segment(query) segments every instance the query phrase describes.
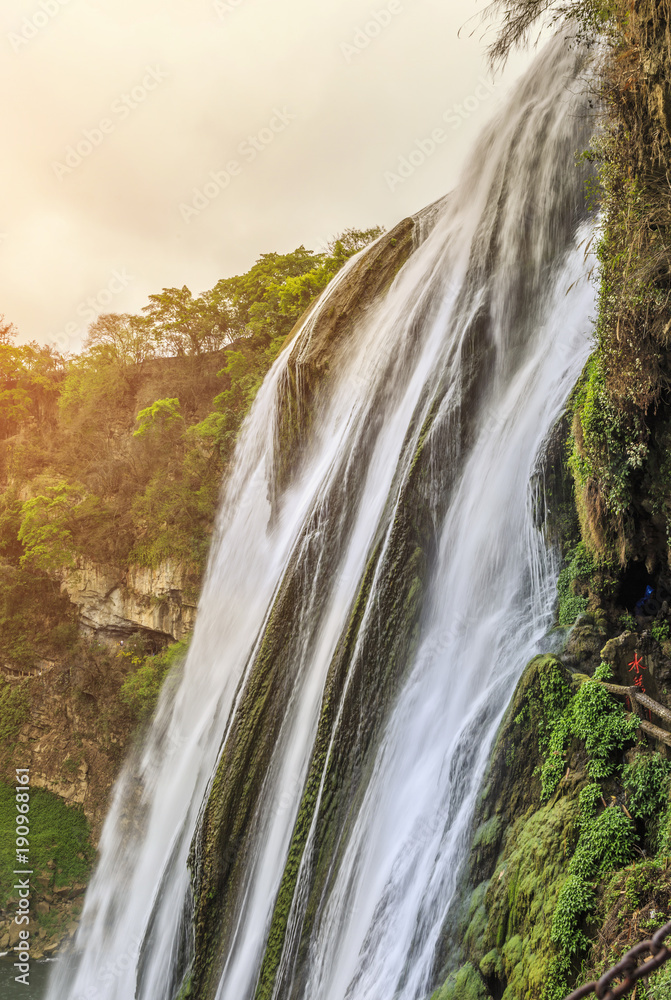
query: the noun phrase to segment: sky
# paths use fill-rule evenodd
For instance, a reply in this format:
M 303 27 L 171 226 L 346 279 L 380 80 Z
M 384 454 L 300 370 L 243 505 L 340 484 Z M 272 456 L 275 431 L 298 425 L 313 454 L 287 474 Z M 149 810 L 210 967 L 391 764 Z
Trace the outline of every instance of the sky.
M 0 160 L 0 312 L 18 328 L 20 341 L 36 340 L 70 352 L 80 351 L 88 326 L 101 312 L 139 312 L 150 293 L 185 284 L 197 295 L 224 277 L 245 272 L 264 251 L 288 252 L 301 245 L 317 250 L 344 228 L 390 227 L 452 189 L 474 140 L 530 59 L 528 54 L 513 56 L 504 74 L 494 79 L 487 70 L 484 31 L 478 19 L 484 0 L 70 0 L 3 0 L 0 12 L 0 83 L 3 95 L 3 154 Z

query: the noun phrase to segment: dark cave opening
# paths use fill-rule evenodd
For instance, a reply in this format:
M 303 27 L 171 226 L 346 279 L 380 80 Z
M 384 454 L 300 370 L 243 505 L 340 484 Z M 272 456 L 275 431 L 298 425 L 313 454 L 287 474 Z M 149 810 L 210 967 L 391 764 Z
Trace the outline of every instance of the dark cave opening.
M 635 612 L 638 604 L 642 601 L 646 602 L 656 596 L 647 592 L 647 587 L 654 591 L 657 585 L 656 579 L 648 571 L 643 562 L 631 560 L 628 564 L 622 576 L 618 593 L 618 604 L 631 612 Z M 639 606 L 639 613 L 645 613 L 647 609 Z

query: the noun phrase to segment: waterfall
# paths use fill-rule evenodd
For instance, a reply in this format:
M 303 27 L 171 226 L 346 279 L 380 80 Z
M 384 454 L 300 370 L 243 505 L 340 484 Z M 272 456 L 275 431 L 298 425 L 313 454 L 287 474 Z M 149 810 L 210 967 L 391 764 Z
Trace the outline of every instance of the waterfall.
M 576 157 L 588 144 L 592 123 L 585 92 L 586 67 L 569 39 L 559 35 L 539 57 L 479 142 L 456 190 L 416 218 L 416 247 L 386 292 L 367 307 L 333 350 L 327 374 L 315 388 L 300 364 L 374 247 L 348 263 L 295 334 L 263 384 L 240 438 L 220 512 L 193 640 L 183 669 L 169 678 L 145 744 L 131 755 L 115 789 L 73 954 L 57 964 L 48 1000 L 174 1000 L 180 994 L 203 1000 L 423 1000 L 435 986 L 445 928 L 468 843 L 475 801 L 498 724 L 523 669 L 551 625 L 557 566 L 538 517 L 539 465 L 545 444 L 587 357 L 593 295 L 583 248 L 590 226 L 584 188 L 589 168 Z M 287 460 L 287 414 L 302 429 Z

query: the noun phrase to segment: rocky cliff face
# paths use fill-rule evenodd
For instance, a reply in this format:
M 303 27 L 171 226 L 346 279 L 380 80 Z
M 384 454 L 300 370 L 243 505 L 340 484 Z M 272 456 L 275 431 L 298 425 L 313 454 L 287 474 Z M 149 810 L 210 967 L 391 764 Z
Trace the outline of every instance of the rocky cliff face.
M 120 569 L 113 566 L 96 564 L 92 560 L 81 558 L 75 567 L 64 571 L 62 587 L 77 609 L 81 628 L 84 633 L 105 641 L 122 641 L 134 633 L 141 632 L 161 643 L 184 639 L 193 630 L 197 606 L 198 582 L 188 567 L 174 561 L 167 561 L 155 568 L 133 565 Z

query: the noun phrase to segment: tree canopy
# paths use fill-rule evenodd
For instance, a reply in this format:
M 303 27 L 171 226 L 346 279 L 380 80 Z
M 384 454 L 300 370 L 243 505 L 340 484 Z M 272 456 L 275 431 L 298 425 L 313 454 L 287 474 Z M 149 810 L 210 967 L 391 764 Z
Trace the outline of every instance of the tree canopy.
M 292 327 L 348 259 L 381 234 L 381 229 L 347 230 L 317 253 L 300 246 L 289 254 L 263 253 L 247 273 L 223 280 L 196 297 L 188 287 L 161 289 L 138 314 L 114 313 L 100 315 L 90 326 L 81 354 L 66 357 L 49 347 L 17 344 L 16 330 L 0 316 L 0 553 L 22 573 L 56 573 L 85 555 L 99 562 L 155 564 L 170 556 L 202 569 L 217 504 L 222 474 L 232 454 L 239 428 L 264 378 Z

